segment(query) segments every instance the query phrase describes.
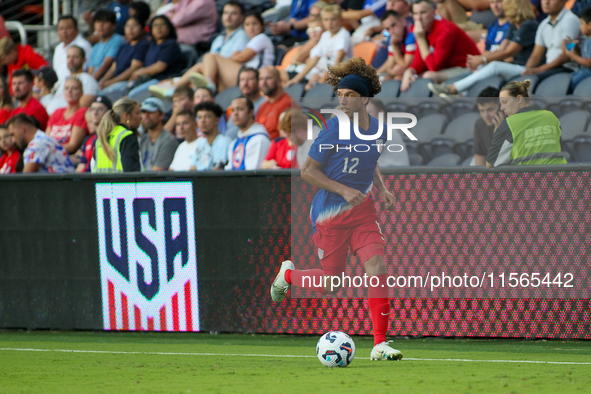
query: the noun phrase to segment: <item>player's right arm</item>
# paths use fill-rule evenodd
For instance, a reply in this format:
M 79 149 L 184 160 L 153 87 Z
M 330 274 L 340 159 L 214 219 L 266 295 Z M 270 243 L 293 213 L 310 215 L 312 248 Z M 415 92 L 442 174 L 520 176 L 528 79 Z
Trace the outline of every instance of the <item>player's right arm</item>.
M 365 200 L 366 195 L 356 189 L 352 188 L 330 179 L 321 170 L 322 164 L 308 156 L 301 171 L 301 175 L 303 180 L 313 185 L 334 193 L 341 195 L 351 206 L 358 206 Z

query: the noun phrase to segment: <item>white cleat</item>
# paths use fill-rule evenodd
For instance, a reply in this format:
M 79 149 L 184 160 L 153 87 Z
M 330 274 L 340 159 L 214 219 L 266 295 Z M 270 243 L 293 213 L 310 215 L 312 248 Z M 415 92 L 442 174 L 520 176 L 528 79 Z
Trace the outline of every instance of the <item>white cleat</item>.
M 387 342 L 383 342 L 377 345 L 375 345 L 371 352 L 370 357 L 371 361 L 380 360 L 390 360 L 397 361 L 402 359 L 403 357 L 402 353 L 398 350 L 394 349 L 387 344 L 393 341 L 389 341 Z
M 289 289 L 291 285 L 285 280 L 285 274 L 287 270 L 293 270 L 295 267 L 293 263 L 289 260 L 287 260 L 282 263 L 281 268 L 272 285 L 270 290 L 271 296 L 274 302 L 281 302 L 286 296 Z

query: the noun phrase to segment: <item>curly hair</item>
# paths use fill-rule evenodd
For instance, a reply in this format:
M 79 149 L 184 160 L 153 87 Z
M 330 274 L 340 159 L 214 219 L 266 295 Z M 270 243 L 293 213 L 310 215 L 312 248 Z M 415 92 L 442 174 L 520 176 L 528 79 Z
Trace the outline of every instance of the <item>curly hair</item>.
M 354 57 L 348 61 L 334 66 L 328 66 L 328 75 L 326 81 L 326 83 L 334 87 L 335 92 L 336 91 L 340 82 L 345 76 L 353 74 L 359 75 L 364 77 L 370 82 L 370 97 L 373 97 L 381 92 L 381 86 L 376 69 L 370 65 L 366 64 L 364 60 L 360 57 Z

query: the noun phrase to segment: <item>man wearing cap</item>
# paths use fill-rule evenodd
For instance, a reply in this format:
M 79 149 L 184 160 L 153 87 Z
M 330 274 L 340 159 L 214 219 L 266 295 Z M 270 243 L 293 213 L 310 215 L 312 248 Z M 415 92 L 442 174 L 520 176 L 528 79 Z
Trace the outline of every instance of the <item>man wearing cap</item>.
M 141 122 L 145 133 L 139 138 L 140 151 L 140 155 L 145 171 L 167 171 L 173 159 L 179 143 L 168 130 L 164 129 L 163 125 L 164 117 L 164 105 L 160 99 L 154 97 L 150 97 L 143 102 L 140 108 L 141 114 Z
M 74 77 L 82 83 L 83 91 L 83 95 L 80 99 L 80 107 L 88 107 L 93 101 L 99 90 L 99 85 L 95 78 L 91 75 L 83 71 L 83 67 L 85 60 L 85 53 L 83 49 L 74 45 L 68 48 L 67 53 L 67 66 L 69 70 L 69 76 Z M 58 80 L 54 97 L 48 105 L 47 110 L 50 115 L 57 109 L 67 107 L 68 104 L 65 99 L 63 91 L 66 79 Z
M 86 117 L 87 127 L 89 134 L 84 141 L 80 149 L 81 156 L 80 161 L 76 169 L 76 172 L 91 172 L 91 162 L 94 155 L 95 145 L 97 137 L 96 131 L 104 115 L 107 111 L 112 109 L 112 104 L 110 100 L 107 96 L 97 96 L 86 112 Z
M 332 286 L 332 277 L 344 275 L 349 247 L 362 263 L 370 285 L 365 285 L 368 291 L 368 304 L 373 323 L 374 345 L 370 355 L 371 360 L 400 360 L 403 353 L 387 345 L 386 336 L 389 324 L 390 306 L 386 279 L 387 271 L 384 259 L 385 242 L 380 229 L 374 199 L 370 194 L 374 185 L 387 210 L 394 210 L 396 199 L 387 189 L 377 163 L 387 139 L 387 127 L 368 114 L 366 107 L 371 99 L 381 91 L 378 75 L 373 67 L 366 65 L 362 58 L 354 58 L 345 63 L 328 67 L 327 83 L 336 87 L 341 111 L 335 112 L 336 116 L 329 120 L 310 149 L 307 160 L 303 165 L 301 175 L 303 180 L 321 189 L 313 199 L 310 216 L 314 230 L 313 240 L 323 269 L 297 270 L 291 261 L 284 261 L 271 289 L 272 299 L 277 303 L 284 299 L 291 285 L 310 289 L 323 294 L 336 294 L 342 286 Z M 347 146 L 357 146 L 361 148 L 342 149 Z M 349 129 L 349 136 L 340 134 L 347 134 L 343 128 Z
M 52 90 L 58 80 L 56 72 L 50 67 L 44 67 L 40 69 L 32 71 L 35 76 L 34 82 L 33 95 L 46 109 L 47 106 L 53 98 L 54 94 Z

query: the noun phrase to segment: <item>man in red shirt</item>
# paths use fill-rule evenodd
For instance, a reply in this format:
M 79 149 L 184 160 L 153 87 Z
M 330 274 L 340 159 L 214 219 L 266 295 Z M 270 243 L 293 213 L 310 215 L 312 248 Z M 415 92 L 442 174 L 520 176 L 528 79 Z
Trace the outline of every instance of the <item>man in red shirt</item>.
M 0 149 L 5 152 L 0 157 L 0 174 L 8 174 L 22 171 L 23 164 L 20 151 L 17 148 L 14 136 L 11 134 L 6 126 L 0 125 Z
M 48 65 L 47 61 L 39 54 L 35 52 L 31 46 L 27 45 L 15 44 L 13 40 L 9 37 L 0 38 L 0 53 L 1 65 L 7 67 L 9 81 L 9 86 L 12 86 L 12 75 L 15 70 L 22 69 L 31 69 L 35 70 Z M 13 94 L 12 89 L 10 94 Z
M 36 118 L 39 122 L 39 127 L 42 131 L 47 129 L 48 115 L 44 107 L 32 95 L 32 89 L 34 81 L 34 78 L 30 70 L 21 69 L 14 71 L 13 76 L 12 86 L 14 93 L 14 98 L 19 101 L 18 106 L 12 111 L 10 116 L 12 117 L 19 113 L 23 113 Z
M 422 77 L 432 79 L 437 83 L 443 82 L 450 78 L 467 73 L 471 71 L 466 65 L 467 55 L 479 55 L 480 53 L 473 40 L 453 22 L 436 17 L 436 6 L 429 0 L 416 0 L 413 4 L 414 27 L 410 30 L 414 33 L 417 47 L 413 61 L 408 69 L 404 72 L 400 90 L 405 91 L 418 75 L 423 74 Z
M 291 107 L 291 98 L 283 89 L 279 71 L 273 66 L 264 66 L 259 73 L 259 85 L 260 89 L 268 99 L 261 105 L 256 116 L 255 122 L 263 125 L 268 132 L 272 141 L 279 136 L 279 117 L 282 112 Z

